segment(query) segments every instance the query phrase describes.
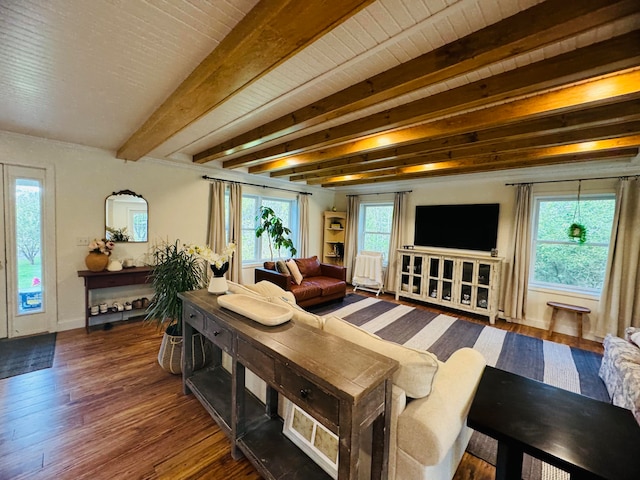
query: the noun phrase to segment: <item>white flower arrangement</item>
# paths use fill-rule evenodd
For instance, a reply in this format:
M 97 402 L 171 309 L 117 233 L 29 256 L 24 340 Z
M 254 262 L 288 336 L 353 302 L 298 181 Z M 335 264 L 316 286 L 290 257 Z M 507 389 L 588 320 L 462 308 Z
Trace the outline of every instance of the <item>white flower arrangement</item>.
M 111 252 L 115 246 L 114 242 L 104 239 L 100 240 L 95 238 L 88 246 L 89 252 L 96 253 L 101 253 L 107 255 L 107 256 L 111 254 Z
M 236 247 L 234 243 L 228 243 L 221 253 L 215 253 L 207 246 L 203 246 L 190 244 L 184 246 L 186 252 L 191 255 L 194 255 L 205 260 L 213 267 L 219 270 L 231 260 Z

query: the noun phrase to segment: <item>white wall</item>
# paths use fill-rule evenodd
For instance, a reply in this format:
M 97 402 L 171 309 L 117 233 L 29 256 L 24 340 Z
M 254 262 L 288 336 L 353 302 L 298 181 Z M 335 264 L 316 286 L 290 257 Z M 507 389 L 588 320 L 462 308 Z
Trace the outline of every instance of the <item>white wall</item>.
M 185 243 L 204 243 L 206 239 L 209 193 L 209 183 L 201 178 L 203 174 L 211 174 L 212 170 L 202 166 L 173 164 L 151 159 L 129 162 L 116 159 L 113 152 L 45 140 L 37 138 L 0 132 L 0 163 L 54 168 L 55 176 L 58 307 L 57 330 L 84 327 L 84 291 L 83 280 L 77 276 L 77 271 L 86 269 L 84 259 L 88 251 L 86 246 L 77 246 L 77 239 L 81 237 L 104 237 L 105 200 L 113 191 L 129 189 L 143 196 L 149 204 L 149 243 L 118 243 L 112 256 L 118 259 L 133 257 L 139 265 L 146 260 L 149 247 L 156 240 L 178 240 Z M 317 190 L 310 198 L 311 229 L 318 233 L 311 236 L 310 247 L 312 254 L 320 253 L 322 212 L 333 204 L 333 192 L 324 192 Z M 243 274 L 244 283 L 253 283 L 253 268 L 247 268 Z M 258 177 L 250 177 L 247 182 L 263 184 Z M 285 184 L 288 189 L 297 190 L 298 184 Z M 272 194 L 281 194 L 273 190 L 265 190 Z M 219 177 L 229 179 L 240 179 L 225 177 L 223 172 Z M 116 290 L 117 295 L 125 294 Z
M 475 177 L 454 178 L 450 177 L 434 179 L 400 190 L 412 190 L 407 197 L 406 213 L 403 219 L 404 228 L 402 244 L 413 244 L 414 234 L 415 209 L 417 205 L 480 203 L 499 203 L 500 207 L 497 246 L 500 257 L 509 258 L 512 252 L 510 247 L 515 203 L 515 187 L 505 185 L 507 177 L 480 175 Z M 527 317 L 523 324 L 544 329 L 548 328 L 552 310 L 545 304 L 549 301 L 556 301 L 584 306 L 590 308 L 592 313 L 586 316 L 584 331 L 585 338 L 599 339 L 590 332 L 598 313 L 599 300 L 590 296 L 570 293 L 560 293 L 548 290 L 529 288 L 526 309 Z M 561 183 L 537 184 L 533 185 L 533 194 L 577 194 L 577 182 L 559 182 Z M 555 331 L 571 335 L 577 336 L 577 326 L 574 315 L 567 312 L 559 312 L 556 322 Z M 540 180 L 554 180 L 568 174 L 567 178 L 581 178 L 587 170 L 571 166 L 563 171 L 551 166 Z M 582 193 L 615 192 L 615 179 L 604 180 L 582 182 Z M 360 200 L 388 200 L 393 198 L 387 194 L 386 195 L 362 196 Z M 335 201 L 339 208 L 346 208 L 346 198 L 344 194 L 338 194 Z M 602 176 L 616 175 L 615 170 L 608 168 L 601 171 Z M 637 159 L 622 166 L 637 169 Z M 383 190 L 388 192 L 393 191 L 393 186 Z M 508 267 L 504 261 L 504 270 Z

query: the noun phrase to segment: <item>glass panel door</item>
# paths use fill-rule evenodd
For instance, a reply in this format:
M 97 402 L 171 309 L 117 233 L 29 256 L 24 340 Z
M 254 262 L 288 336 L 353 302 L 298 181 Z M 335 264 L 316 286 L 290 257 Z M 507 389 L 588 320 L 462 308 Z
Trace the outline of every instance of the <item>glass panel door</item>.
M 0 338 L 6 338 L 8 335 L 8 319 L 7 315 L 8 309 L 7 287 L 6 276 L 6 263 L 7 265 L 5 254 L 6 250 L 5 245 L 5 238 L 3 233 L 0 233 Z M 3 209 L 1 204 L 0 206 L 0 232 L 5 232 L 4 215 L 2 215 Z M 0 204 L 4 203 L 4 182 L 0 180 Z M 3 167 L 0 163 L 0 179 L 4 179 Z
M 4 165 L 4 208 L 6 224 L 4 231 L 4 240 L 6 247 L 6 268 L 3 273 L 6 284 L 7 299 L 5 309 L 7 317 L 7 336 L 12 337 L 35 334 L 55 330 L 56 311 L 55 290 L 55 238 L 52 219 L 54 219 L 53 196 L 45 190 L 46 171 L 42 169 Z

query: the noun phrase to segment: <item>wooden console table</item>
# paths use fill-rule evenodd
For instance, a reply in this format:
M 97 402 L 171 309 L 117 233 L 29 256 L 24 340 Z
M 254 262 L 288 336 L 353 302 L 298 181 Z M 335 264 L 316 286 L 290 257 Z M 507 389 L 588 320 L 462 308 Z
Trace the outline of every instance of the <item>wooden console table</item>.
M 323 425 L 339 437 L 338 480 L 358 479 L 360 433 L 371 425 L 373 429 L 371 479 L 387 479 L 392 376 L 398 365 L 396 361 L 315 328 L 290 322 L 274 327 L 266 327 L 247 318 L 218 306 L 217 297 L 203 290 L 178 294 L 184 302 L 183 315 L 183 388 L 185 393 L 193 393 L 230 439 L 234 458 L 244 454 L 265 479 L 310 480 L 331 478 L 282 433 L 283 422 L 277 415 L 278 392 L 312 415 Z M 194 329 L 206 336 L 214 345 L 213 365 L 194 372 L 191 352 Z M 245 388 L 245 371 L 246 367 L 264 380 L 267 386 L 267 404 L 263 404 Z M 222 351 L 230 355 L 232 362 L 231 374 L 222 367 Z
M 107 271 L 95 272 L 88 270 L 77 271 L 77 275 L 84 278 L 85 294 L 85 329 L 89 332 L 90 304 L 90 291 L 95 289 L 110 288 L 122 286 L 146 284 L 151 282 L 150 275 L 153 268 L 146 266 L 124 269 L 117 271 Z

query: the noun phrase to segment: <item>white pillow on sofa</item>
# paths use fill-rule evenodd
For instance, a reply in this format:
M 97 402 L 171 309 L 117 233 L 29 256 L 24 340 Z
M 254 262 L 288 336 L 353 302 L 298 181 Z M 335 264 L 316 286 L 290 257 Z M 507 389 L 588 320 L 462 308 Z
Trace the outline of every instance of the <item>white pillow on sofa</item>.
M 377 336 L 359 328 L 335 316 L 325 317 L 323 329 L 327 332 L 396 360 L 399 362 L 400 366 L 393 376 L 393 383 L 404 390 L 407 396 L 413 398 L 422 398 L 430 395 L 433 380 L 439 366 L 437 357 L 429 352 L 402 346 L 398 344 L 384 340 Z
M 248 289 L 262 296 L 267 298 L 272 297 L 284 297 L 286 298 L 295 304 L 295 297 L 292 292 L 286 291 L 277 285 L 273 283 L 266 280 L 262 280 L 255 284 L 244 286 Z

